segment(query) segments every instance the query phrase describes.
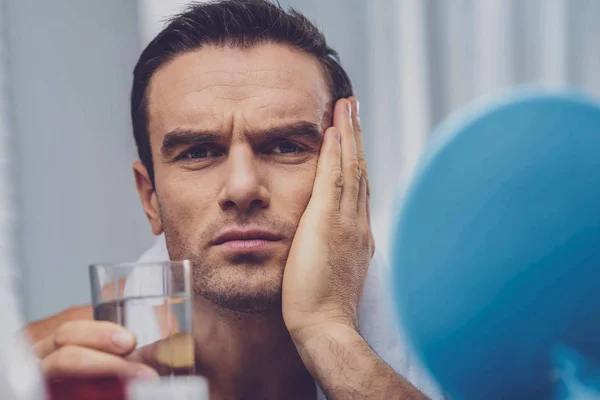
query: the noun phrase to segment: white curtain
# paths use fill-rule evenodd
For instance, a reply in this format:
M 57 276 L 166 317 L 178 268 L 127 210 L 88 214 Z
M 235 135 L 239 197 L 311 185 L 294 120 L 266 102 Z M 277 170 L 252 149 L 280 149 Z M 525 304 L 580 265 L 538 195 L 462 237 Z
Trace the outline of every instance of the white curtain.
M 7 23 L 5 10 L 6 6 L 4 0 L 0 0 L 0 287 L 8 289 L 13 283 L 19 283 L 14 280 L 15 267 L 14 265 L 15 257 L 14 213 L 13 201 L 14 189 L 13 171 L 14 163 L 11 135 L 11 113 L 10 90 L 8 68 Z M 6 301 L 13 301 L 8 293 Z M 12 305 L 2 305 L 10 308 Z
M 557 87 L 576 87 L 596 97 L 600 96 L 600 0 L 378 0 L 370 2 L 367 21 L 369 44 L 366 54 L 370 61 L 369 106 L 373 115 L 370 119 L 371 143 L 370 174 L 373 187 L 373 210 L 374 228 L 379 248 L 387 252 L 390 221 L 395 212 L 394 201 L 401 199 L 427 137 L 440 120 L 477 97 L 503 89 L 515 84 L 534 83 Z

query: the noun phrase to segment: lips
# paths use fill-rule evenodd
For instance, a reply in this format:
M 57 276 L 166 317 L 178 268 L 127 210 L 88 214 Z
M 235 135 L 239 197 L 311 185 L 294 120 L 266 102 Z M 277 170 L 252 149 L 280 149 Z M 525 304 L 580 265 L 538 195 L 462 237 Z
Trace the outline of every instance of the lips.
M 233 229 L 225 231 L 218 235 L 214 240 L 212 244 L 216 246 L 224 244 L 228 242 L 246 242 L 250 243 L 265 242 L 272 242 L 281 240 L 283 237 L 277 233 L 269 230 L 258 228 L 254 228 L 250 229 Z

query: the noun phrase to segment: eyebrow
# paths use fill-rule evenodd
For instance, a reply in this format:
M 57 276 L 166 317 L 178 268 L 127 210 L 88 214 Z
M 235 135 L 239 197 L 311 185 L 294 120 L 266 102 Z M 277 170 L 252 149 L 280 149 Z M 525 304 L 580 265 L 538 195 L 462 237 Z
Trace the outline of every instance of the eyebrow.
M 313 140 L 322 140 L 322 132 L 317 124 L 305 121 L 297 122 L 278 126 L 261 131 L 250 132 L 250 135 L 270 139 L 278 139 L 296 137 L 302 137 Z
M 320 142 L 322 139 L 322 133 L 318 125 L 314 123 L 306 121 L 301 121 L 274 127 L 265 130 L 251 131 L 245 134 L 255 137 L 260 137 L 264 139 L 280 139 L 298 137 L 305 138 L 314 142 Z M 164 156 L 169 154 L 178 147 L 193 144 L 215 143 L 223 140 L 222 135 L 211 131 L 180 129 L 176 129 L 167 133 L 163 138 L 161 146 L 160 153 Z
M 199 131 L 183 129 L 176 129 L 169 132 L 163 137 L 160 152 L 163 156 L 169 155 L 172 151 L 178 147 L 192 144 L 196 144 L 216 142 L 221 139 L 220 135 L 210 131 Z

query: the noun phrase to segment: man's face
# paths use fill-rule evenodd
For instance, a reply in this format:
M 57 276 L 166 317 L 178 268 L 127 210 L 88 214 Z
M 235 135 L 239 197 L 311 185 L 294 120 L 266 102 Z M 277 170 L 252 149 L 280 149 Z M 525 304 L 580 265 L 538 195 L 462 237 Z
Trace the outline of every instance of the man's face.
M 149 133 L 155 172 L 155 193 L 148 189 L 147 174 L 139 162 L 135 167 L 138 188 L 155 234 L 165 232 L 170 257 L 175 260 L 188 259 L 192 261 L 195 291 L 219 305 L 236 310 L 253 312 L 271 309 L 280 303 L 283 270 L 296 228 L 311 196 L 323 131 L 331 124 L 331 99 L 323 70 L 315 58 L 279 44 L 262 44 L 246 50 L 208 46 L 197 51 L 180 55 L 157 71 L 151 81 L 148 92 Z

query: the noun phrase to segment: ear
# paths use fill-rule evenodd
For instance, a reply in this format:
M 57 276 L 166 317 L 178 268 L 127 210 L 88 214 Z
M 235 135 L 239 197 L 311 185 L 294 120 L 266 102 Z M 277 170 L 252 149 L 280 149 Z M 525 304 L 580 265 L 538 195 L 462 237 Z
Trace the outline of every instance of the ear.
M 143 207 L 146 215 L 150 223 L 152 232 L 156 235 L 160 235 L 163 231 L 162 222 L 160 216 L 158 202 L 155 190 L 150 178 L 147 170 L 141 161 L 136 161 L 133 166 L 133 170 L 137 189 Z

